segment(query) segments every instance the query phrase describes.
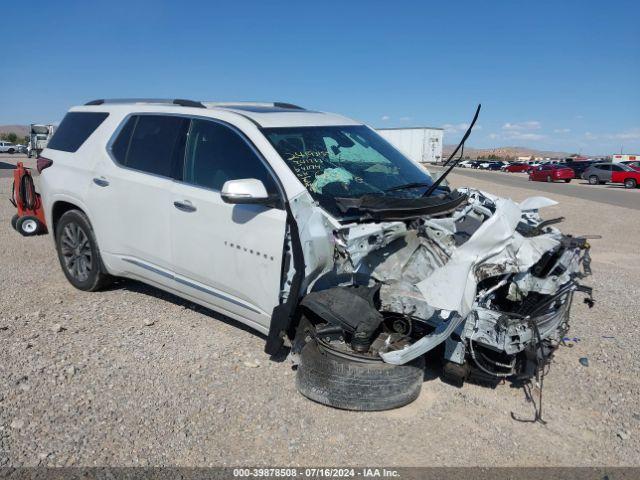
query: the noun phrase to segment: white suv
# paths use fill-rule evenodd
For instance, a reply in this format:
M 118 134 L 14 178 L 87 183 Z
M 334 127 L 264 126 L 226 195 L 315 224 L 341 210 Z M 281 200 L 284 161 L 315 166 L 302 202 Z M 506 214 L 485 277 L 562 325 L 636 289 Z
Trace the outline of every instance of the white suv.
M 266 351 L 274 355 L 286 341 L 298 366 L 297 385 L 305 397 L 340 408 L 374 410 L 401 406 L 417 398 L 423 379 L 424 354 L 443 344 L 444 377 L 457 383 L 469 378 L 484 382 L 530 379 L 546 362 L 568 328 L 568 313 L 574 291 L 588 291 L 577 282 L 588 270 L 588 245 L 584 239 L 565 236 L 538 217 L 538 209 L 555 202 L 537 196 L 520 204 L 471 189 L 432 188 L 433 180 L 423 168 L 405 157 L 367 126 L 348 118 L 281 103 L 205 103 L 183 100 L 98 100 L 69 110 L 38 162 L 40 185 L 48 228 L 54 234 L 60 262 L 68 280 L 79 289 L 96 290 L 115 277 L 134 278 L 221 312 L 268 335 Z

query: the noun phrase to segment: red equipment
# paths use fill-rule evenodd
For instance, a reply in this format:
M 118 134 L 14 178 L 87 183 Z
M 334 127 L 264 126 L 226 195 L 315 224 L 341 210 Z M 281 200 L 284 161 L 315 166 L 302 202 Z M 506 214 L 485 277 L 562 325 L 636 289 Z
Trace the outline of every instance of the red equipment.
M 13 217 L 11 221 L 12 227 L 25 236 L 30 236 L 47 233 L 47 229 L 42 202 L 40 195 L 36 192 L 34 183 L 29 169 L 24 167 L 23 162 L 18 162 L 16 168 L 13 173 L 14 178 L 11 201 L 18 211 Z

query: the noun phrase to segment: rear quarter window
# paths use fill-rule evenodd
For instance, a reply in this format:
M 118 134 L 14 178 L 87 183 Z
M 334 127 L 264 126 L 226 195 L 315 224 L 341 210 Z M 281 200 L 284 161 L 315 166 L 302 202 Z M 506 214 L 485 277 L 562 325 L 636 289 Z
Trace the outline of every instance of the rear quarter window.
M 80 147 L 89 137 L 103 122 L 110 115 L 106 112 L 70 112 L 66 114 L 55 133 L 49 142 L 46 148 L 68 152 L 76 152 Z

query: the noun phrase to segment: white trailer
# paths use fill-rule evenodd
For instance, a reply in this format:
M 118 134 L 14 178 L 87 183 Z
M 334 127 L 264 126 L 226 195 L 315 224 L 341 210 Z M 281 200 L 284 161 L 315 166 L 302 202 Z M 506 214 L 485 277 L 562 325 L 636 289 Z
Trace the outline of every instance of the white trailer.
M 42 151 L 47 145 L 54 132 L 54 125 L 47 125 L 31 124 L 30 126 L 29 141 L 27 149 L 29 158 L 39 156 Z
M 415 127 L 413 128 L 389 128 L 375 129 L 378 133 L 401 152 L 414 161 L 421 163 L 438 163 L 442 161 L 443 138 L 443 129 L 439 128 L 423 127 Z

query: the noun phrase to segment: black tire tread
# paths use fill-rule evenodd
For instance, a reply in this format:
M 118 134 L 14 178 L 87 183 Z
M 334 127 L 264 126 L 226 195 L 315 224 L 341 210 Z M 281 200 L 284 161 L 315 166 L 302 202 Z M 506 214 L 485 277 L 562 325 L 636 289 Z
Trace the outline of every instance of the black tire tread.
M 406 365 L 395 366 L 381 362 L 371 363 L 363 363 L 352 361 L 320 351 L 315 341 L 309 341 L 302 350 L 296 378 L 296 385 L 299 392 L 306 397 L 319 403 L 341 409 L 363 411 L 378 411 L 401 407 L 415 400 L 419 395 L 424 377 L 424 358 L 422 357 Z
M 56 245 L 59 259 L 63 272 L 70 283 L 76 288 L 85 291 L 91 292 L 100 290 L 111 284 L 114 278 L 107 273 L 101 258 L 98 246 L 93 229 L 89 220 L 85 213 L 78 209 L 72 209 L 64 213 L 57 222 L 55 234 Z M 94 270 L 87 281 L 81 283 L 69 275 L 65 267 L 59 244 L 60 235 L 63 227 L 67 222 L 73 220 L 82 226 L 89 238 L 94 257 L 96 261 L 97 270 Z

